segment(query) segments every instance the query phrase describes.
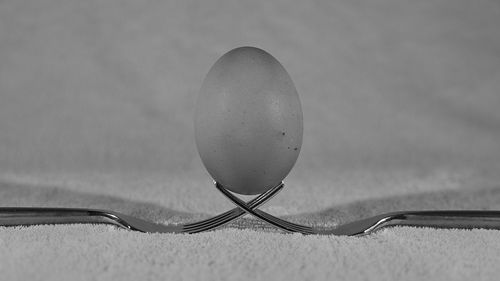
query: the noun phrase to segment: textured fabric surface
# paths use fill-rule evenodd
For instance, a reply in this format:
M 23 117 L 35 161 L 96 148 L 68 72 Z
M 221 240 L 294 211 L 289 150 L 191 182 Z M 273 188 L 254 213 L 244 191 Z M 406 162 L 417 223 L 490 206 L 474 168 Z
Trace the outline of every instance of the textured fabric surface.
M 198 157 L 194 143 L 193 116 L 197 92 L 206 73 L 218 57 L 234 47 L 250 45 L 265 49 L 276 57 L 290 73 L 301 98 L 304 115 L 304 143 L 299 159 L 286 181 L 286 188 L 261 209 L 292 221 L 317 226 L 331 226 L 381 213 L 399 210 L 440 209 L 500 209 L 500 5 L 495 1 L 402 1 L 388 0 L 364 1 L 124 1 L 0 1 L 0 206 L 87 207 L 109 209 L 161 223 L 183 223 L 209 217 L 233 207 L 213 186 Z M 193 235 L 142 234 L 105 226 L 82 225 L 0 228 L 0 270 L 3 280 L 171 280 L 401 280 L 458 279 L 496 280 L 500 271 L 500 232 L 491 230 L 443 230 L 402 227 L 387 229 L 362 238 L 284 234 L 247 216 L 218 231 Z

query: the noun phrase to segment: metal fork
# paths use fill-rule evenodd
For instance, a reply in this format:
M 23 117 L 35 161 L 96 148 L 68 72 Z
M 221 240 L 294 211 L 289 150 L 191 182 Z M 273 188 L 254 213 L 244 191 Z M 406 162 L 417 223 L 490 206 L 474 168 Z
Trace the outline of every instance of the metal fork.
M 238 207 L 212 218 L 197 222 L 181 225 L 166 225 L 153 223 L 116 212 L 107 210 L 90 209 L 68 208 L 37 208 L 15 207 L 5 207 L 0 209 L 0 226 L 32 225 L 43 224 L 63 224 L 86 223 L 97 223 L 112 224 L 132 230 L 147 232 L 151 232 L 196 233 L 217 228 L 245 214 L 247 212 Z M 285 230 L 291 232 L 299 232 L 312 234 L 308 227 L 302 226 L 289 222 L 280 219 L 261 211 L 257 210 L 258 213 L 265 217 L 267 222 Z M 239 204 L 244 204 L 246 209 L 251 212 L 258 207 L 266 202 L 277 194 L 284 186 L 283 182 L 280 184 L 258 196 L 247 203 L 242 202 Z
M 412 226 L 442 228 L 449 228 L 470 229 L 475 228 L 500 229 L 500 211 L 473 211 L 451 210 L 447 211 L 405 211 L 389 213 L 328 228 L 316 228 L 307 226 L 291 227 L 289 231 L 306 234 L 352 236 L 360 236 L 369 234 L 386 227 L 393 226 Z M 110 224 L 131 230 L 149 233 L 188 233 L 201 232 L 202 227 L 193 232 L 192 224 L 182 225 L 170 225 L 154 223 L 113 211 L 92 209 L 64 208 L 0 208 L 0 226 L 34 225 L 43 224 L 73 224 L 80 223 L 103 224 Z M 230 211 L 229 217 L 239 216 L 240 212 Z
M 300 225 L 280 219 L 258 209 L 257 208 L 273 197 L 284 187 L 283 183 L 268 190 L 246 203 L 233 195 L 215 181 L 216 188 L 236 205 L 236 208 L 209 219 L 193 223 L 183 224 L 159 224 L 116 212 L 107 210 L 71 208 L 43 208 L 9 207 L 0 208 L 0 226 L 11 226 L 49 224 L 73 224 L 80 223 L 103 224 L 110 224 L 131 230 L 149 233 L 196 233 L 217 228 L 247 213 L 263 220 L 268 223 L 288 232 L 295 232 L 305 234 L 355 236 L 367 235 L 380 229 L 391 226 L 413 226 L 443 228 L 453 228 L 470 229 L 475 228 L 500 229 L 500 211 L 463 210 L 423 211 L 404 211 L 388 213 L 340 225 L 335 227 L 323 228 Z

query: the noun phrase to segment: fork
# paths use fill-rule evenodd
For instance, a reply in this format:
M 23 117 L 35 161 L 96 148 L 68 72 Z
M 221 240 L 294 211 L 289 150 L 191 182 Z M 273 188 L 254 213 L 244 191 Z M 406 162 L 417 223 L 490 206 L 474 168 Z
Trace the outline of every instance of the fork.
M 0 209 L 0 226 L 10 226 L 52 224 L 74 224 L 81 223 L 104 224 L 112 224 L 124 228 L 141 232 L 180 233 L 195 233 L 217 228 L 245 214 L 240 208 L 235 208 L 212 218 L 197 222 L 183 225 L 166 225 L 154 223 L 130 216 L 113 211 L 96 209 L 70 208 L 17 207 L 4 207 Z M 250 208 L 256 208 L 263 204 L 276 195 L 284 186 L 283 182 L 281 184 L 265 192 L 248 202 Z
M 216 217 L 198 223 L 184 224 L 163 224 L 155 223 L 116 212 L 107 210 L 71 208 L 37 208 L 15 207 L 0 208 L 0 226 L 38 225 L 43 224 L 73 224 L 80 223 L 103 224 L 110 224 L 130 230 L 148 233 L 194 233 L 212 229 L 213 225 L 219 226 L 246 213 L 238 208 L 231 210 Z M 288 222 L 286 231 L 305 234 L 351 236 L 360 236 L 370 234 L 385 227 L 394 226 L 408 226 L 470 229 L 475 228 L 500 229 L 500 211 L 466 210 L 445 210 L 441 211 L 402 211 L 383 214 L 333 227 L 319 228 L 304 226 Z M 279 224 L 281 220 L 271 216 L 264 215 L 266 221 Z M 255 207 L 263 202 L 249 202 L 249 206 Z

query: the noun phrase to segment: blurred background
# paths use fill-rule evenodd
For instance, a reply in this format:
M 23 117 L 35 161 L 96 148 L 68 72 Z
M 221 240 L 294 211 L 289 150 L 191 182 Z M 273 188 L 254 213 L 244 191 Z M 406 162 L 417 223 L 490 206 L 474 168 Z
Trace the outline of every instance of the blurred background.
M 28 1 L 0 1 L 0 173 L 5 175 L 90 174 L 182 176 L 186 179 L 198 178 L 210 186 L 210 180 L 199 159 L 194 140 L 193 122 L 195 101 L 203 79 L 210 67 L 222 54 L 238 46 L 249 45 L 262 48 L 277 58 L 289 72 L 299 92 L 304 112 L 304 144 L 297 164 L 290 176 L 292 183 L 305 176 L 329 183 L 339 174 L 360 171 L 389 174 L 398 171 L 424 175 L 438 171 L 464 171 L 486 175 L 500 174 L 500 2 L 493 0 L 438 0 L 412 1 L 408 0 L 264 1 L 49 1 Z

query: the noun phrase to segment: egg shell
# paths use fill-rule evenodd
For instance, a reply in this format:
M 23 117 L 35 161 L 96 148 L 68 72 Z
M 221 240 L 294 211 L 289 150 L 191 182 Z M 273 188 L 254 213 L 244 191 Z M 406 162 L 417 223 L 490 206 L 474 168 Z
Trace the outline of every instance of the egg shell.
M 295 164 L 301 148 L 303 132 L 303 116 L 298 93 L 288 73 L 278 61 L 268 53 L 256 47 L 241 47 L 232 50 L 222 56 L 210 69 L 201 87 L 196 107 L 195 128 L 196 143 L 201 159 L 209 174 L 224 187 L 236 193 L 249 195 L 261 193 L 279 184 L 287 175 Z

